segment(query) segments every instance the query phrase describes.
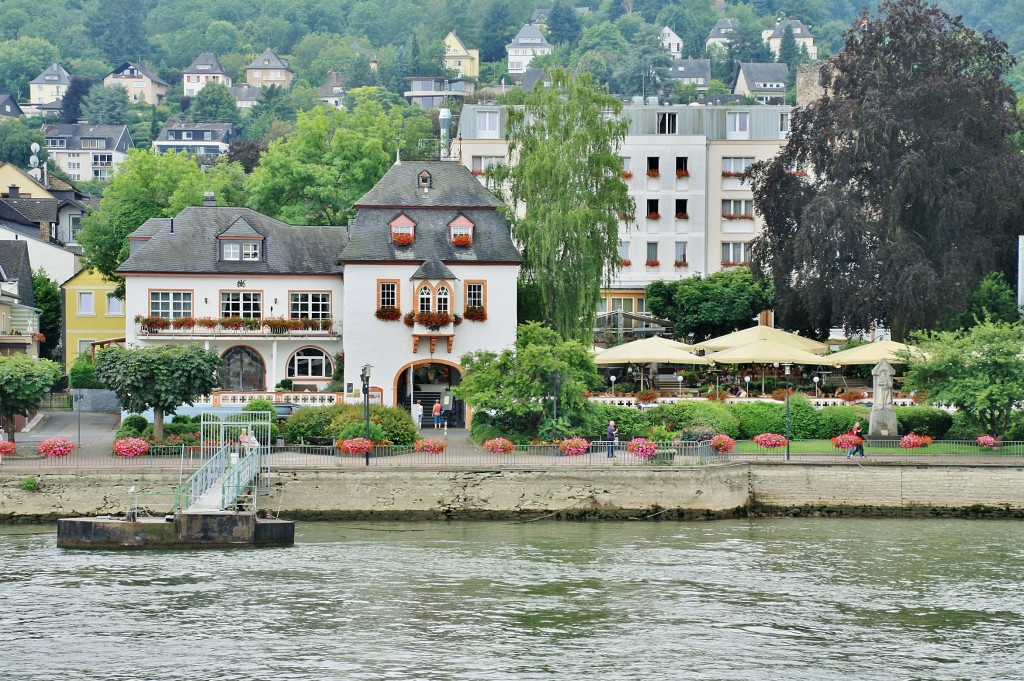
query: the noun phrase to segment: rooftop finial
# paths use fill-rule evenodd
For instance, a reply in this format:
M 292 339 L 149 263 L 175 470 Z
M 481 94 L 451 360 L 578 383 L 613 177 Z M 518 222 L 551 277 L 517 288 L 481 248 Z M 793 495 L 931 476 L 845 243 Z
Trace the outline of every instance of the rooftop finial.
M 401 165 L 400 150 L 401 138 L 396 136 L 396 158 L 395 165 Z

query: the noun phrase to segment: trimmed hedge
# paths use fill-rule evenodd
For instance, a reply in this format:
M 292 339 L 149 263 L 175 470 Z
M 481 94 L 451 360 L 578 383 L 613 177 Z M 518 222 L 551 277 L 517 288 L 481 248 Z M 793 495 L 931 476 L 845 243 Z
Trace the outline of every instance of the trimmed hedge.
M 953 425 L 953 416 L 948 412 L 942 409 L 930 407 L 915 406 L 913 407 L 895 407 L 894 411 L 897 418 L 898 432 L 902 435 L 910 433 L 929 436 L 935 439 L 943 439 Z
M 131 414 L 124 418 L 122 422 L 121 429 L 129 429 L 141 433 L 150 425 L 147 419 L 143 416 L 139 414 Z
M 856 420 L 860 419 L 865 431 L 867 430 L 868 420 L 871 411 L 864 406 L 846 405 L 832 405 L 818 410 L 817 427 L 816 437 L 822 439 L 829 439 L 849 431 Z
M 672 431 L 700 426 L 713 429 L 717 433 L 722 433 L 734 438 L 738 436 L 740 431 L 739 420 L 729 407 L 722 403 L 707 401 L 690 401 L 671 404 L 661 405 L 645 411 L 651 425 L 667 425 Z

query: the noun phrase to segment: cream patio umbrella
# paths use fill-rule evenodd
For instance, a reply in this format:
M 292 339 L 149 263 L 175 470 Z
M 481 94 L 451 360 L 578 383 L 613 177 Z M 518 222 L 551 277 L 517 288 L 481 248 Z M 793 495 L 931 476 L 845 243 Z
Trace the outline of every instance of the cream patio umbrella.
M 861 345 L 828 355 L 823 358 L 827 363 L 839 366 L 854 365 L 876 365 L 882 358 L 891 363 L 905 363 L 898 353 L 914 353 L 918 348 L 890 340 L 882 340 Z
M 719 351 L 746 345 L 755 341 L 766 340 L 787 345 L 812 353 L 826 352 L 829 348 L 826 344 L 769 326 L 759 325 L 707 340 L 696 344 L 695 348 L 713 351 Z
M 600 365 L 611 364 L 647 364 L 656 363 L 679 364 L 709 364 L 709 360 L 686 351 L 693 346 L 659 337 L 650 337 L 610 348 L 598 353 L 594 359 L 595 363 Z M 643 381 L 643 372 L 641 372 L 641 388 Z
M 735 364 L 789 364 L 812 365 L 829 364 L 829 358 L 816 355 L 796 347 L 772 340 L 763 339 L 754 341 L 744 345 L 717 352 L 706 357 L 714 363 Z

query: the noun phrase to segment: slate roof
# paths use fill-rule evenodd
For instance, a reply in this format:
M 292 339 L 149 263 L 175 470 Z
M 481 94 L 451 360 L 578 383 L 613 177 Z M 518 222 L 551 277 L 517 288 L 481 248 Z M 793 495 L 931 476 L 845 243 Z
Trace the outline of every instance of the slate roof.
M 57 213 L 58 203 L 57 199 L 7 198 L 0 198 L 0 202 L 12 208 L 25 217 L 28 222 L 37 223 L 43 222 L 52 223 L 57 222 Z
M 740 63 L 740 72 L 743 76 L 747 87 L 753 92 L 763 91 L 784 96 L 785 92 L 781 92 L 776 88 L 763 88 L 756 85 L 758 83 L 785 83 L 788 76 L 788 66 L 784 63 L 759 63 L 753 62 L 751 63 Z
M 403 161 L 393 165 L 374 187 L 355 203 L 356 208 L 369 207 L 461 207 L 485 207 L 492 208 L 501 205 L 497 198 L 489 191 L 462 165 L 449 161 Z M 424 170 L 431 174 L 431 186 L 427 192 L 419 186 L 418 177 Z
M 134 253 L 117 269 L 118 273 L 189 273 L 196 274 L 219 273 L 239 275 L 274 274 L 340 274 L 343 270 L 337 263 L 337 257 L 348 242 L 345 228 L 336 226 L 305 226 L 289 225 L 247 208 L 200 206 L 186 208 L 173 218 L 155 218 L 148 221 L 128 237 L 136 241 L 141 236 L 149 236 L 148 240 L 139 242 Z M 261 262 L 221 261 L 218 237 L 229 229 L 240 217 L 264 238 Z
M 685 78 L 704 78 L 706 84 L 711 78 L 711 66 L 710 59 L 681 59 L 673 62 L 669 69 L 670 78 L 680 79 Z
M 64 85 L 70 85 L 71 79 L 70 75 L 61 65 L 54 63 L 29 83 L 36 84 L 55 85 L 59 84 Z
M 247 101 L 258 102 L 262 97 L 262 88 L 250 85 L 246 83 L 239 86 L 231 86 L 229 90 L 237 103 Z
M 772 38 L 783 38 L 786 26 L 792 26 L 794 31 L 794 37 L 805 38 L 811 38 L 815 37 L 810 32 L 809 28 L 799 20 L 792 19 L 790 20 L 783 20 L 778 23 L 774 31 L 767 37 Z
M 32 284 L 31 266 L 27 242 L 20 240 L 0 240 L 0 267 L 6 277 L 6 281 L 18 280 L 18 289 L 19 303 L 34 308 L 34 294 Z
M 529 67 L 524 71 L 522 85 L 521 87 L 523 91 L 531 91 L 535 86 L 538 81 L 543 81 L 547 82 L 547 73 L 545 69 L 532 67 Z
M 0 116 L 16 118 L 20 116 L 23 113 L 15 98 L 8 94 L 0 94 Z M 8 113 L 5 108 L 9 105 L 11 109 Z
M 202 141 L 209 142 L 218 142 L 229 143 L 235 129 L 232 123 L 195 123 L 170 120 L 163 126 L 155 141 L 163 141 L 178 142 L 185 141 L 198 142 Z M 198 140 L 194 138 L 190 140 L 170 139 L 167 131 L 178 131 L 212 131 L 211 140 Z
M 530 47 L 534 48 L 545 47 L 550 47 L 550 44 L 538 28 L 532 25 L 528 24 L 523 26 L 506 48 L 523 47 Z M 523 43 L 522 40 L 526 38 L 540 38 L 540 43 Z
M 423 263 L 410 278 L 410 280 L 436 280 L 440 279 L 453 280 L 458 279 L 444 263 L 437 259 L 433 259 L 422 262 Z
M 262 54 L 246 67 L 246 69 L 282 69 L 291 71 L 288 61 L 279 57 L 268 47 Z
M 43 136 L 50 138 L 62 137 L 67 138 L 66 148 L 60 151 L 70 151 L 81 150 L 81 138 L 103 138 L 107 140 L 106 149 L 94 151 L 123 151 L 127 148 L 133 148 L 134 144 L 126 125 L 96 125 L 85 123 L 60 123 L 43 125 Z
M 165 86 L 169 87 L 169 84 L 157 75 L 148 70 L 143 63 L 124 61 L 104 77 L 104 81 L 107 77 L 120 75 L 129 70 L 134 69 L 144 76 L 148 78 L 157 85 Z
M 222 74 L 226 73 L 214 54 L 210 52 L 202 52 L 183 73 Z M 206 65 L 211 68 L 201 69 L 197 67 Z
M 331 73 L 328 79 L 320 88 L 320 92 L 322 96 L 339 96 L 343 93 L 344 83 L 341 77 L 335 73 Z M 334 87 L 342 88 L 342 91 L 335 91 Z
M 734 29 L 736 24 L 737 19 L 728 18 L 718 20 L 709 34 L 708 39 L 723 39 L 728 40 L 732 29 Z

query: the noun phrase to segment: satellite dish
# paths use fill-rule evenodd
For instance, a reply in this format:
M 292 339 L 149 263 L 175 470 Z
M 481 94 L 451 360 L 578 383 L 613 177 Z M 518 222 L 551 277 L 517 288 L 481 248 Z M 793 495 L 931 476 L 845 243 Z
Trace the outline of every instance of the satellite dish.
M 29 165 L 33 168 L 37 168 L 39 165 L 39 160 L 37 156 L 33 155 L 32 155 L 29 160 Z
M 33 154 L 37 154 L 40 150 L 40 145 L 34 142 L 30 145 L 30 149 Z

